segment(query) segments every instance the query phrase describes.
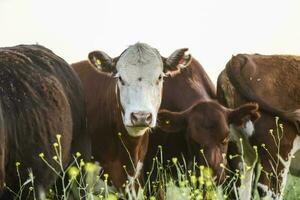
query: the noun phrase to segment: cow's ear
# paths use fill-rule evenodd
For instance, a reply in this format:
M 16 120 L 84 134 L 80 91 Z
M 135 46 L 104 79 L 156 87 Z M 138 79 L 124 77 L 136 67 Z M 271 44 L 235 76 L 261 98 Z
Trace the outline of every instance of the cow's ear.
M 181 48 L 183 49 L 179 49 L 174 52 L 167 58 L 163 58 L 164 66 L 164 72 L 166 73 L 179 70 L 186 67 L 190 64 L 192 60 L 192 56 L 191 55 L 186 52 L 188 52 L 188 48 Z
M 235 126 L 240 128 L 245 126 L 243 125 L 245 125 L 247 121 L 252 120 L 250 121 L 254 122 L 261 117 L 258 111 L 259 107 L 258 104 L 254 103 L 247 103 L 235 109 L 229 111 L 229 114 L 228 119 L 230 124 L 234 124 Z
M 113 59 L 105 53 L 101 51 L 92 51 L 94 52 L 90 52 L 88 56 L 89 61 L 92 65 L 98 69 L 103 72 L 110 73 L 116 73 L 116 65 L 114 59 Z
M 159 128 L 166 132 L 170 133 L 171 132 L 177 132 L 185 129 L 186 127 L 186 123 L 185 114 L 181 112 L 173 112 L 166 110 L 160 110 L 158 114 L 158 118 L 157 123 Z

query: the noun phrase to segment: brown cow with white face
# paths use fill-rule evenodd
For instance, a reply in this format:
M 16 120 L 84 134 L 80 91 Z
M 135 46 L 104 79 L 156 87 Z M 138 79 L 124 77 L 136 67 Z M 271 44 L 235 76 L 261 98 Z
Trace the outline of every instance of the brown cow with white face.
M 186 66 L 184 65 L 190 61 L 190 56 L 185 55 L 186 49 L 180 49 L 174 52 L 170 57 L 166 58 L 162 57 L 157 50 L 144 43 L 139 43 L 129 46 L 118 58 L 112 58 L 102 51 L 94 51 L 89 54 L 89 61 L 83 61 L 72 65 L 78 74 L 83 84 L 87 106 L 88 131 L 92 138 L 92 154 L 108 174 L 113 184 L 118 188 L 122 186 L 128 178 L 123 167 L 126 164 L 126 169 L 130 176 L 134 176 L 139 173 L 135 169 L 140 169 L 146 153 L 148 144 L 148 130 L 156 125 L 157 112 L 161 103 L 162 90 L 163 86 L 163 77 L 167 73 Z M 127 147 L 127 152 L 123 145 Z M 119 133 L 122 134 L 120 139 Z
M 165 163 L 173 157 L 182 158 L 184 155 L 187 164 L 191 166 L 195 159 L 199 165 L 207 165 L 213 169 L 214 175 L 219 180 L 218 183 L 222 182 L 224 177 L 222 172 L 223 170 L 220 164 L 225 162 L 222 155 L 226 153 L 229 138 L 230 126 L 244 127 L 249 120 L 255 120 L 259 117 L 256 104 L 247 104 L 235 109 L 228 109 L 221 105 L 216 100 L 216 95 L 214 87 L 212 83 L 200 64 L 193 58 L 189 66 L 181 70 L 181 73 L 177 74 L 173 77 L 167 77 L 165 79 L 161 109 L 158 115 L 158 128 L 154 130 L 150 136 L 149 147 L 149 151 L 147 157 L 147 165 L 148 167 L 146 171 L 150 171 L 152 159 L 156 154 L 158 145 L 162 145 L 164 162 Z M 203 155 L 199 152 L 202 148 L 207 162 L 204 161 Z
M 296 56 L 274 55 L 269 56 L 256 54 L 252 55 L 244 54 L 240 54 L 235 56 L 227 63 L 226 68 L 219 76 L 218 81 L 218 99 L 226 106 L 233 108 L 250 101 L 259 103 L 261 118 L 255 123 L 255 133 L 250 135 L 243 141 L 244 148 L 248 153 L 244 154 L 244 159 L 249 161 L 247 164 L 252 168 L 246 172 L 248 178 L 241 181 L 245 188 L 239 188 L 239 195 L 241 199 L 251 199 L 253 168 L 256 160 L 252 157 L 256 155 L 251 146 L 256 145 L 259 157 L 263 170 L 259 178 L 258 189 L 261 197 L 269 196 L 274 199 L 281 199 L 286 181 L 288 171 L 292 156 L 300 147 L 299 127 L 300 115 L 300 57 Z M 234 155 L 240 153 L 239 136 L 243 135 L 238 131 L 234 131 L 232 137 L 237 139 L 229 146 L 229 153 Z M 237 158 L 232 160 L 231 167 L 235 168 L 239 168 L 240 161 Z M 279 116 L 279 121 L 275 120 L 275 116 Z

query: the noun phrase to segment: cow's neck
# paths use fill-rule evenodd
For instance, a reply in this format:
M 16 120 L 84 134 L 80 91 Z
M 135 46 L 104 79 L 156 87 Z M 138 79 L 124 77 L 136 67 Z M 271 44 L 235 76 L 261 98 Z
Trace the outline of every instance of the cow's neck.
M 139 161 L 144 159 L 144 152 L 148 144 L 148 133 L 147 129 L 145 133 L 143 136 L 135 137 L 129 136 L 128 132 L 127 131 L 122 122 L 122 115 L 124 111 L 120 102 L 119 91 L 118 87 L 116 86 L 115 92 L 116 98 L 117 112 L 118 118 L 117 116 L 118 128 L 118 138 L 121 144 L 121 148 L 118 148 L 122 155 L 122 158 L 125 158 L 124 161 L 131 160 L 131 162 L 126 164 L 129 165 L 134 165 L 134 169 L 136 167 Z
M 134 138 L 130 136 L 126 133 L 124 134 L 120 137 L 121 147 L 119 148 L 121 160 L 123 160 L 124 165 L 126 165 L 126 168 L 130 176 L 134 176 L 135 175 L 137 166 L 139 162 L 143 162 L 147 150 L 149 134 L 147 131 L 143 136 L 138 137 Z
M 109 153 L 103 157 L 106 158 L 103 160 L 104 164 L 103 167 L 105 172 L 109 174 L 111 180 L 114 186 L 118 188 L 122 188 L 123 184 L 130 178 L 128 177 L 140 178 L 141 171 L 142 165 L 146 152 L 148 144 L 148 132 L 144 135 L 137 138 L 133 138 L 124 131 L 120 137 L 115 131 L 114 139 L 110 142 L 114 143 L 113 148 L 110 148 L 110 152 L 106 152 Z M 107 156 L 108 154 L 113 156 Z
M 122 117 L 122 109 L 117 93 L 116 82 L 113 88 L 109 88 L 115 90 L 114 93 L 110 93 L 110 98 L 105 98 L 111 100 L 102 105 L 110 105 L 104 108 L 105 112 L 99 120 L 103 119 L 108 118 L 110 119 L 108 124 L 102 124 L 102 128 L 103 127 L 109 126 L 110 133 L 100 130 L 100 134 L 105 134 L 104 138 L 105 138 L 104 144 L 110 144 L 104 148 L 103 148 L 99 155 L 103 164 L 104 170 L 111 174 L 110 176 L 112 180 L 117 187 L 120 187 L 128 178 L 123 167 L 126 166 L 126 170 L 129 176 L 135 177 L 139 172 L 135 171 L 140 168 L 145 156 L 148 144 L 148 140 L 149 134 L 147 130 L 143 136 L 137 137 L 131 137 L 127 132 L 123 124 Z

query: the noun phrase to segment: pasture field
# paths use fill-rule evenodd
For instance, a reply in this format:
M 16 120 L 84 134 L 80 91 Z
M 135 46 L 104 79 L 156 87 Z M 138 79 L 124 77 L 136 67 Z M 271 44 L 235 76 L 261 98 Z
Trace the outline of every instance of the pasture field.
M 299 200 L 300 198 L 300 178 L 290 175 L 288 177 L 288 181 L 287 186 L 284 193 L 284 199 L 287 200 L 297 200 L 295 199 Z
M 237 188 L 224 182 L 221 187 L 217 187 L 212 178 L 211 170 L 207 167 L 194 165 L 193 170 L 186 170 L 184 165 L 179 164 L 176 157 L 169 161 L 169 166 L 176 169 L 177 175 L 173 176 L 178 178 L 170 178 L 170 167 L 163 167 L 162 163 L 163 149 L 158 147 L 158 156 L 154 158 L 154 163 L 152 169 L 156 169 L 157 173 L 154 179 L 146 179 L 144 187 L 141 187 L 141 185 L 136 177 L 130 177 L 124 186 L 125 194 L 118 193 L 115 188 L 108 185 L 108 181 L 109 175 L 101 173 L 101 167 L 96 163 L 86 163 L 82 160 L 79 151 L 74 157 L 73 165 L 64 171 L 61 166 L 61 153 L 60 141 L 53 144 L 56 154 L 51 158 L 57 161 L 57 166 L 51 166 L 42 153 L 38 155 L 47 165 L 59 175 L 62 188 L 60 193 L 58 188 L 54 187 L 48 191 L 40 192 L 34 190 L 34 176 L 30 171 L 28 180 L 22 183 L 20 181 L 21 191 L 10 191 L 14 192 L 16 199 L 21 199 L 22 193 L 27 192 L 24 190 L 29 190 L 29 193 L 34 193 L 34 199 L 50 200 L 55 199 L 70 199 L 71 195 L 75 199 L 82 199 L 86 196 L 88 200 L 115 200 L 119 199 L 138 200 L 155 200 L 162 196 L 167 200 L 199 200 L 203 199 L 212 200 L 221 200 L 230 199 L 228 192 Z M 293 200 L 300 199 L 300 178 L 290 175 L 289 174 L 287 186 L 284 193 L 284 200 Z M 16 173 L 18 173 L 23 164 L 16 162 Z M 195 175 L 197 170 L 201 172 L 199 176 Z M 257 192 L 254 200 L 259 200 Z M 137 184 L 139 189 L 134 189 Z M 235 181 L 231 179 L 231 183 Z M 239 174 L 234 175 L 239 176 Z M 147 173 L 151 174 L 152 172 Z

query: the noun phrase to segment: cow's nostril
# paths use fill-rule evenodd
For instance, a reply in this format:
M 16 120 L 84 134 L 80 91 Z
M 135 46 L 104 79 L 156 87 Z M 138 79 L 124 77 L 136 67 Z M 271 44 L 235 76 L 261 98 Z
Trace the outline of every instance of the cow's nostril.
M 130 115 L 131 121 L 133 126 L 148 126 L 152 123 L 153 117 L 152 119 L 152 114 L 148 112 L 145 112 L 141 111 L 139 112 L 135 112 L 131 113 L 131 117 Z
M 131 120 L 132 124 L 136 124 L 138 121 L 138 116 L 137 118 L 136 113 L 131 113 Z
M 150 113 L 148 113 L 146 117 L 146 120 L 145 120 L 148 125 L 150 125 L 152 121 L 152 114 Z

